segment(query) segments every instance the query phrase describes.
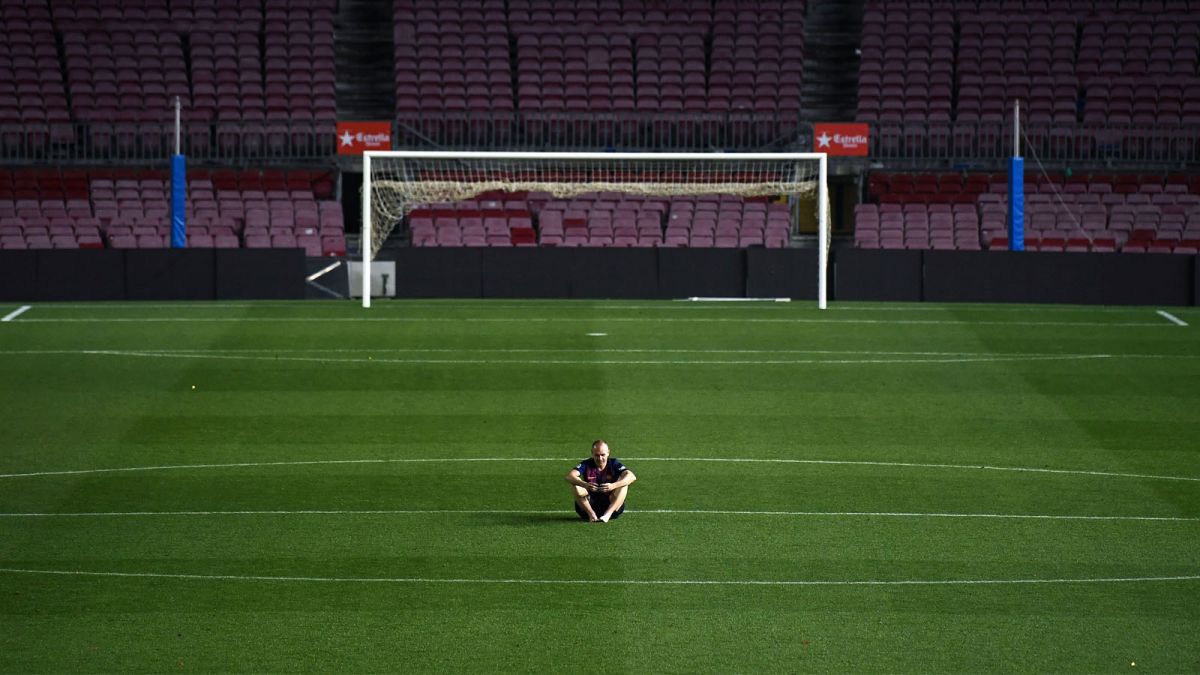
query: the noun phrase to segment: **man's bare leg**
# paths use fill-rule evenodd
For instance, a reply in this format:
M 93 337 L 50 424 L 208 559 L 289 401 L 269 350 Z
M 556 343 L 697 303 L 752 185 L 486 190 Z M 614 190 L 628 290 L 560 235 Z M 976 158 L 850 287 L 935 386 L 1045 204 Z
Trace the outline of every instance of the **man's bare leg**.
M 624 486 L 611 493 L 609 506 L 607 510 L 598 520 L 607 523 L 613 514 L 620 510 L 626 498 L 628 486 Z
M 573 486 L 575 493 L 575 501 L 588 517 L 589 522 L 595 522 L 599 520 L 592 507 L 588 498 L 588 490 L 578 486 Z

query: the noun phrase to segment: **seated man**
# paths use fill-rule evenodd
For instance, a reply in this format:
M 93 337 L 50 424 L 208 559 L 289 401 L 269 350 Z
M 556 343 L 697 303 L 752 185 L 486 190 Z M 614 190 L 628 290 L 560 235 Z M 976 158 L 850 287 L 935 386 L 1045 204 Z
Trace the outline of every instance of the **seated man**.
M 575 509 L 582 520 L 605 523 L 620 516 L 623 512 L 629 484 L 636 480 L 636 476 L 615 458 L 611 458 L 608 444 L 602 440 L 597 440 L 592 444 L 591 458 L 585 460 L 565 476 L 566 481 L 574 485 L 575 499 Z

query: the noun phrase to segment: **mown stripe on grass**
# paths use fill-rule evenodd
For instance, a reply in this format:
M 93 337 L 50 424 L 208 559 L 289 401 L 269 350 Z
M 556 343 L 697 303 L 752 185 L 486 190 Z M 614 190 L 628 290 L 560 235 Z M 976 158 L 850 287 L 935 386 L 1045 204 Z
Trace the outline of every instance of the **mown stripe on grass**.
M 485 510 L 446 509 L 324 509 L 279 510 L 217 510 L 73 512 L 36 512 L 0 513 L 0 518 L 92 518 L 115 517 L 185 517 L 256 516 L 286 516 L 331 515 L 335 516 L 414 515 L 542 515 L 569 514 L 566 510 L 537 510 L 507 509 Z M 857 512 L 668 509 L 637 509 L 636 514 L 663 515 L 798 517 L 872 517 L 920 519 L 924 518 L 1040 520 L 1055 521 L 1131 521 L 1200 522 L 1200 518 L 1171 516 L 1083 515 L 911 512 Z
M 1032 327 L 1042 326 L 1057 327 L 1130 327 L 1173 328 L 1177 326 L 1159 321 L 1147 322 L 1019 321 L 971 320 L 876 319 L 725 317 L 623 317 L 601 316 L 569 317 L 524 317 L 520 316 L 500 317 L 427 317 L 417 316 L 325 317 L 303 316 L 279 317 L 244 317 L 46 317 L 22 320 L 26 324 L 43 323 L 398 323 L 405 322 L 428 323 L 592 323 L 752 323 L 787 324 L 841 324 L 993 326 Z
M 273 363 L 286 362 L 371 365 L 380 364 L 405 365 L 574 365 L 635 365 L 697 366 L 706 365 L 820 365 L 949 364 L 1045 361 L 1070 361 L 1112 359 L 1110 354 L 1025 356 L 929 357 L 910 359 L 895 358 L 819 359 L 635 359 L 560 358 L 538 359 L 521 358 L 481 359 L 463 358 L 311 357 L 272 355 L 221 354 L 207 351 L 111 350 L 62 350 L 61 355 L 106 356 L 138 358 L 253 361 Z
M 1200 357 L 1194 354 L 1098 353 L 995 352 L 872 350 L 857 350 L 713 348 L 557 348 L 553 347 L 497 348 L 480 347 L 464 348 L 385 347 L 369 348 L 143 348 L 132 350 L 125 348 L 90 347 L 74 349 L 44 349 L 0 350 L 0 355 L 46 355 L 133 354 L 190 355 L 199 354 L 236 355 L 315 354 L 599 354 L 763 355 L 798 355 L 944 357 L 1081 358 L 1115 357 L 1134 358 L 1170 358 L 1195 359 Z
M 955 464 L 877 461 L 774 458 L 643 457 L 628 456 L 625 461 L 704 462 L 828 465 L 839 466 L 865 466 L 1018 472 L 1158 480 L 1200 482 L 1200 477 L 1173 476 L 1090 470 Z M 443 458 L 342 459 L 338 460 L 309 460 L 189 464 L 61 470 L 0 474 L 0 479 L 33 477 L 152 471 L 286 466 L 424 463 L 485 462 L 577 462 L 578 458 L 494 457 L 449 457 Z
M 233 575 L 65 570 L 11 568 L 0 568 L 0 573 L 11 574 L 191 580 L 206 581 L 244 581 L 289 582 L 428 584 L 597 585 L 710 586 L 933 586 L 956 585 L 1025 585 L 1172 582 L 1200 580 L 1200 575 L 1078 578 L 962 579 L 946 579 L 786 580 L 657 579 L 592 579 L 454 578 L 391 577 L 332 577 L 310 576 Z
M 639 311 L 748 313 L 753 312 L 786 313 L 816 313 L 820 312 L 803 301 L 788 303 L 732 303 L 717 306 L 687 302 L 683 299 L 655 301 L 569 300 L 489 300 L 396 300 L 373 304 L 370 313 L 407 312 L 415 309 L 445 311 L 537 310 L 552 304 L 559 311 Z M 959 315 L 966 313 L 1003 314 L 1114 314 L 1143 315 L 1147 308 L 1143 306 L 1124 306 L 1005 305 L 961 303 L 892 303 L 830 302 L 827 310 L 839 312 L 935 313 Z M 46 311 L 67 310 L 115 311 L 124 310 L 196 310 L 207 311 L 225 309 L 300 309 L 310 313 L 316 311 L 340 311 L 357 314 L 364 313 L 357 305 L 351 306 L 344 302 L 303 300 L 298 301 L 110 302 L 78 303 L 43 303 L 40 307 Z M 1172 308 L 1175 313 L 1187 314 L 1191 308 Z

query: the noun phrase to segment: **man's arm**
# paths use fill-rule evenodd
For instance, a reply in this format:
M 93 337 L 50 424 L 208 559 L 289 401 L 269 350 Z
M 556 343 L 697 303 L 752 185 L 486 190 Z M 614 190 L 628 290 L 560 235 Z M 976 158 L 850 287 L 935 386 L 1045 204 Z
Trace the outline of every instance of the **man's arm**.
M 572 485 L 583 488 L 590 492 L 595 491 L 598 487 L 581 479 L 581 475 L 577 469 L 573 469 L 565 475 L 565 480 Z
M 599 492 L 605 493 L 614 491 L 629 485 L 636 480 L 636 475 L 631 471 L 626 468 L 615 482 L 607 484 L 602 484 L 597 487 Z

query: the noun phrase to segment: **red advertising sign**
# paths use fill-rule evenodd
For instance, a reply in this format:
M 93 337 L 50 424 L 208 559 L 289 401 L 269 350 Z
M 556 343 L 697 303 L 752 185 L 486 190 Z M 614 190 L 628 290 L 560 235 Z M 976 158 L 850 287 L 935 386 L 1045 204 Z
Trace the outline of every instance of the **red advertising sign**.
M 869 148 L 869 125 L 864 123 L 814 123 L 814 143 L 813 148 L 815 152 L 824 152 L 831 156 L 867 156 Z
M 361 155 L 364 151 L 373 150 L 392 150 L 391 125 L 389 121 L 352 121 L 337 123 L 337 155 Z

